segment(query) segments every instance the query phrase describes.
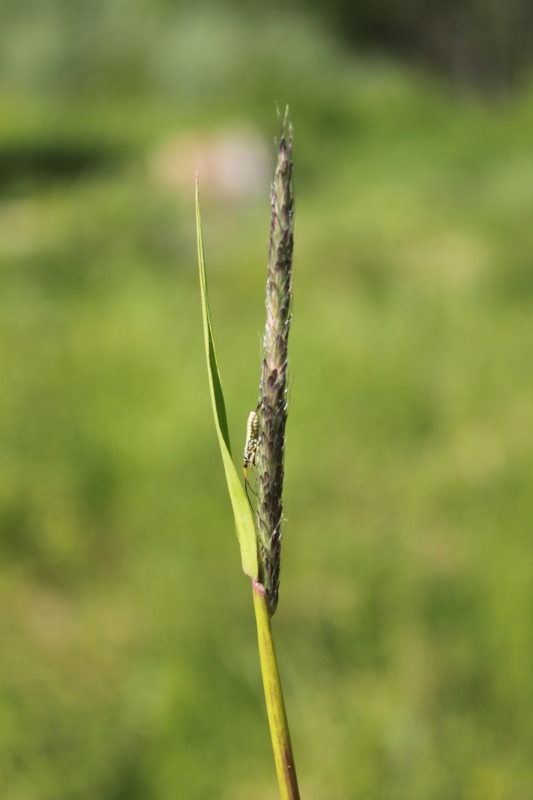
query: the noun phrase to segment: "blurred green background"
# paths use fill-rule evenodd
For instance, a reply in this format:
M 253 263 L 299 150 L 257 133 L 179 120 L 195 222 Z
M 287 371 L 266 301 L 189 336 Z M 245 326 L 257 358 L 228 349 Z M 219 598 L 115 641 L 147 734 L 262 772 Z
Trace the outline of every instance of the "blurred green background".
M 405 4 L 358 2 L 174 2 L 158 0 L 3 0 L 0 24 L 0 796 L 5 800 L 273 800 L 278 797 L 260 680 L 249 582 L 243 576 L 210 408 L 203 348 L 194 231 L 194 171 L 199 167 L 210 298 L 234 450 L 239 462 L 247 414 L 256 405 L 269 221 L 269 185 L 274 159 L 275 103 L 291 105 L 297 201 L 291 396 L 286 465 L 286 524 L 280 603 L 274 626 L 304 800 L 531 800 L 533 796 L 533 544 L 531 536 L 533 465 L 533 148 L 533 82 L 529 79 L 531 3 L 409 1 Z

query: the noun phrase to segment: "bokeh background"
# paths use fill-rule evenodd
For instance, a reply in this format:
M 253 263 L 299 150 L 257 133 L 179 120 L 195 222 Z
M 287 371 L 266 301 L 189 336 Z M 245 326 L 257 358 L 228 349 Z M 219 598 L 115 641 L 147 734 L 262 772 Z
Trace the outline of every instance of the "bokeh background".
M 243 577 L 212 419 L 203 349 L 194 231 L 194 172 L 200 169 L 206 254 L 214 326 L 236 460 L 240 457 L 248 411 L 256 405 L 276 116 L 276 102 L 292 110 L 297 201 L 294 317 L 291 335 L 291 395 L 286 466 L 287 517 L 280 601 L 275 630 L 303 796 L 307 800 L 531 800 L 533 796 L 533 370 L 533 153 L 532 6 L 529 0 L 269 2 L 131 0 L 3 0 L 0 24 L 0 791 L 3 800 L 275 800 L 277 793 L 259 673 L 249 582 Z

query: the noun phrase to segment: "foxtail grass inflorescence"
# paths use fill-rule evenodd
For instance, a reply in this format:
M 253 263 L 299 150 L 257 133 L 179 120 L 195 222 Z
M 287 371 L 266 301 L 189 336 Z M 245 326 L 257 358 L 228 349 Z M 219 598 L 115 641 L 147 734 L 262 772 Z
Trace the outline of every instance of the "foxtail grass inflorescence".
M 287 417 L 288 359 L 288 341 L 291 318 L 294 201 L 292 147 L 292 128 L 285 118 L 282 128 L 279 144 L 277 165 L 271 191 L 271 220 L 266 297 L 266 325 L 262 343 L 262 360 L 258 410 L 259 432 L 256 457 L 257 475 L 257 509 L 256 513 L 259 543 L 260 581 L 264 588 L 270 615 L 274 615 L 278 600 L 283 519 L 283 503 L 282 498 L 284 471 L 285 430 Z

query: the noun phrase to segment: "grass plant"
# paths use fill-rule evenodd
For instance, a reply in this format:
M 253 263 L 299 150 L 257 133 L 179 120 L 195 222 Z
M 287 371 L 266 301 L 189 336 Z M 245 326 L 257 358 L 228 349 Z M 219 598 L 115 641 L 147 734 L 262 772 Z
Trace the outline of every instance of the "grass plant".
M 214 418 L 240 545 L 243 570 L 251 578 L 262 676 L 274 756 L 282 800 L 299 800 L 299 791 L 287 717 L 272 632 L 271 619 L 277 607 L 279 586 L 283 512 L 282 503 L 287 400 L 288 344 L 291 314 L 294 205 L 292 147 L 292 129 L 288 124 L 286 115 L 280 139 L 277 165 L 271 193 L 271 220 L 266 299 L 267 318 L 263 342 L 258 411 L 257 450 L 250 459 L 257 467 L 257 533 L 254 526 L 248 499 L 242 487 L 232 460 L 225 406 L 218 367 L 209 308 L 197 178 L 196 203 L 199 266 L 206 354 Z

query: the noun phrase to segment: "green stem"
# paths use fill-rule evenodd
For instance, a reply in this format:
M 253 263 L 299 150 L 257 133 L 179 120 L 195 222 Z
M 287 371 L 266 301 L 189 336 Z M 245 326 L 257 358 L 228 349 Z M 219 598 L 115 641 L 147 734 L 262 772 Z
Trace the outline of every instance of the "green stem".
M 277 663 L 268 608 L 263 586 L 252 580 L 254 604 L 258 637 L 258 642 L 262 676 L 274 756 L 281 796 L 282 800 L 300 800 L 295 766 L 281 683 Z

